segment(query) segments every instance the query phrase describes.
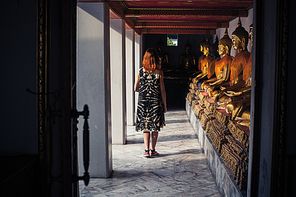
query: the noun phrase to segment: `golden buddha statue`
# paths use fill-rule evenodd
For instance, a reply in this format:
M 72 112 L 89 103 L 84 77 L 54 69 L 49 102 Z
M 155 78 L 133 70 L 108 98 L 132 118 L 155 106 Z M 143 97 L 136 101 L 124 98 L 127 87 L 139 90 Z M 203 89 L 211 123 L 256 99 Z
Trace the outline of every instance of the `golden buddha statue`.
M 248 32 L 241 26 L 241 22 L 239 18 L 238 26 L 232 35 L 233 48 L 239 52 L 233 60 L 231 67 L 231 76 L 230 74 L 231 85 L 232 85 L 236 84 L 242 80 L 243 80 L 243 72 L 244 68 L 248 61 L 250 57 L 250 52 L 247 51 L 248 38 L 249 36 Z
M 199 57 L 197 63 L 197 68 L 198 70 L 192 74 L 190 78 L 189 77 L 189 81 L 193 81 L 191 80 L 193 79 L 198 75 L 201 73 L 201 61 L 206 57 L 203 52 L 204 51 L 203 48 L 204 50 L 204 45 L 206 41 L 204 37 L 202 37 L 202 41 L 199 44 L 199 50 L 202 54 Z M 190 83 L 189 86 L 191 89 L 195 89 L 193 83 Z
M 252 53 L 250 53 L 249 59 L 244 67 L 243 72 L 243 78 L 244 84 L 241 90 L 233 89 L 229 89 L 224 93 L 227 94 L 229 96 L 233 95 L 234 96 L 239 95 L 251 89 L 251 84 L 252 66 Z M 249 39 L 250 41 L 252 47 L 253 45 L 253 26 L 251 23 L 250 28 L 249 35 Z
M 245 87 L 245 82 L 243 79 L 243 75 L 245 67 L 247 64 L 249 60 L 250 56 L 250 52 L 247 51 L 247 46 L 249 37 L 249 33 L 241 26 L 241 22 L 239 18 L 238 25 L 236 29 L 232 34 L 232 44 L 234 48 L 234 49 L 238 51 L 238 53 L 232 61 L 230 68 L 230 83 L 226 83 L 222 84 L 221 85 L 220 89 L 223 90 L 219 93 L 214 95 L 215 102 L 216 102 L 222 97 L 226 94 L 223 94 L 228 91 L 234 91 L 238 93 L 239 94 L 241 94 L 240 90 L 244 87 Z M 225 102 L 225 98 L 224 98 L 223 102 Z M 229 100 L 230 99 L 226 99 L 228 102 Z
M 167 53 L 163 51 L 164 44 L 161 39 L 161 36 L 157 44 L 157 47 L 159 58 L 160 61 L 159 61 L 161 65 L 161 69 L 164 70 L 168 69 L 169 67 L 169 58 Z
M 227 113 L 231 114 L 232 118 L 232 119 L 236 120 L 237 124 L 239 124 L 245 126 L 249 126 L 250 122 L 250 112 L 251 90 L 251 85 L 252 63 L 252 54 L 250 54 L 250 56 L 247 61 L 245 65 L 243 65 L 243 82 L 244 86 L 239 89 L 230 89 L 225 92 L 224 100 L 226 101 L 224 105 Z M 250 30 L 249 37 L 252 45 L 253 36 L 252 25 L 250 26 Z M 223 101 L 223 97 L 219 100 Z
M 203 81 L 202 88 L 210 95 L 208 96 L 212 96 L 212 93 L 215 89 L 220 87 L 220 84 L 226 81 L 229 81 L 230 70 L 230 66 L 233 58 L 234 57 L 230 56 L 230 52 L 232 44 L 232 40 L 229 38 L 228 33 L 226 28 L 225 31 L 223 38 L 221 38 L 218 44 L 218 52 L 222 57 L 222 59 L 218 59 L 217 61 L 212 61 L 214 62 L 210 63 L 215 65 L 213 66 L 216 78 L 210 79 L 204 82 Z
M 194 79 L 195 77 L 201 73 L 201 62 L 206 56 L 204 54 L 204 45 L 206 41 L 204 37 L 203 36 L 202 40 L 199 45 L 199 49 L 202 54 L 201 56 L 200 54 L 200 56 L 197 63 L 198 70 L 194 73 L 192 75 L 189 79 L 189 81 L 192 81 L 192 77 Z M 196 84 L 192 83 L 189 84 L 190 89 L 194 90 L 198 89 L 197 88 Z
M 212 62 L 213 58 L 210 54 L 210 50 L 211 46 L 210 42 L 208 40 L 204 43 L 203 52 L 203 53 L 205 57 L 200 61 L 201 73 L 198 75 L 192 80 L 193 84 L 200 86 L 201 86 L 202 82 L 203 82 L 208 79 L 209 79 L 208 77 L 212 78 L 211 77 L 213 76 L 214 72 L 210 72 L 214 69 L 211 69 L 210 64 Z
M 198 63 L 198 69 L 200 72 L 201 68 L 201 61 L 206 57 L 203 53 L 203 51 L 204 45 L 206 41 L 205 40 L 203 36 L 202 42 L 201 40 L 199 47 L 200 45 L 200 52 L 203 54 L 199 57 L 198 61 L 197 65 Z
M 187 40 L 187 42 L 185 46 L 185 53 L 181 54 L 180 57 L 179 64 L 179 68 L 184 69 L 197 69 L 196 66 L 196 58 L 192 51 L 191 50 L 192 48 L 189 42 L 189 40 Z
M 246 66 L 245 67 L 243 74 L 243 78 L 246 84 L 246 86 L 251 86 L 252 76 L 251 78 L 252 72 L 252 54 L 251 52 L 250 57 Z M 250 25 L 249 38 L 251 46 L 252 48 L 253 44 L 253 24 Z

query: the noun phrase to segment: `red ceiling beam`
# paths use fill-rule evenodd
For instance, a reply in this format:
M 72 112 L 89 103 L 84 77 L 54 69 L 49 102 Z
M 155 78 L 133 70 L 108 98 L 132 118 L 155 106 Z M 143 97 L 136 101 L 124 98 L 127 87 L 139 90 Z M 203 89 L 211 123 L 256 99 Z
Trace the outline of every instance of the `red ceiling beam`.
M 210 29 L 223 28 L 227 28 L 229 27 L 229 23 L 225 22 L 226 23 L 214 22 L 136 22 L 135 24 L 135 28 L 172 28 L 191 29 Z
M 216 34 L 216 30 L 212 29 L 213 30 L 206 30 L 188 29 L 141 29 L 141 34 L 204 34 L 202 35 L 208 34 L 212 34 L 212 35 Z
M 121 2 L 116 2 L 108 0 L 105 1 L 108 3 L 108 4 L 112 12 L 120 18 L 125 20 L 126 24 L 131 28 L 135 30 L 135 32 L 139 35 L 141 34 L 139 30 L 137 29 L 135 29 L 134 25 L 135 21 L 131 18 L 126 18 L 124 14 L 124 10 L 121 4 L 119 3 Z
M 201 16 L 201 17 L 206 16 L 222 16 L 241 17 L 247 17 L 248 15 L 248 10 L 125 10 L 125 17 L 175 17 L 180 17 L 184 16 L 188 17 L 188 16 L 192 17 L 196 17 Z
M 124 10 L 120 3 L 118 2 L 114 2 L 109 0 L 105 1 L 107 2 L 111 10 L 118 16 L 123 19 L 125 15 L 124 14 Z
M 137 34 L 140 35 L 141 33 L 141 31 L 139 29 L 135 28 L 134 23 L 134 21 L 130 18 L 126 18 L 124 19 L 126 23 L 130 28 L 134 29 Z
M 77 0 L 77 2 L 89 3 L 88 2 L 90 3 L 97 2 L 105 2 L 105 0 Z
M 190 0 L 193 2 L 238 2 L 236 3 L 245 2 L 253 2 L 253 0 Z M 164 1 L 171 2 L 175 2 L 173 1 L 180 2 L 188 2 L 188 0 L 166 0 Z M 137 1 L 140 2 L 147 2 L 147 0 L 126 0 L 123 1 L 131 2 Z M 162 0 L 148 0 L 150 1 L 154 1 L 158 2 Z M 124 0 L 111 0 L 112 1 L 122 1 Z M 97 0 L 90 0 L 93 1 L 99 1 Z M 82 0 L 77 0 L 80 1 Z

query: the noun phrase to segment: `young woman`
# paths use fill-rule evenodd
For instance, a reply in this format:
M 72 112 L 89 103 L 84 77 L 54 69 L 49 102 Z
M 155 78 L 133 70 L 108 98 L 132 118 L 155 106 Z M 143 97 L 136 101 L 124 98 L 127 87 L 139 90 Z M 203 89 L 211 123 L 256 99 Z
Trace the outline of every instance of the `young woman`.
M 160 69 L 159 58 L 156 50 L 151 48 L 146 50 L 143 59 L 143 67 L 138 70 L 136 80 L 134 87 L 134 90 L 139 93 L 137 110 L 136 125 L 136 131 L 140 131 L 143 132 L 144 142 L 145 146 L 145 150 L 144 157 L 154 156 L 158 154 L 155 150 L 155 148 L 158 136 L 158 133 L 165 124 L 164 114 L 167 110 L 166 97 L 166 93 L 164 85 L 163 74 L 162 70 Z M 151 135 L 151 149 L 149 154 L 150 137 Z M 150 135 L 150 131 L 152 134 Z

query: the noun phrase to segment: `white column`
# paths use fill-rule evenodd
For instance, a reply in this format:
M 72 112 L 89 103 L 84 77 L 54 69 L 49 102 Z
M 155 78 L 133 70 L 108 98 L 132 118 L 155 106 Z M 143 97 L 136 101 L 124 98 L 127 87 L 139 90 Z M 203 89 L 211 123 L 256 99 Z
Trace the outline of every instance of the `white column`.
M 134 66 L 135 62 L 134 58 L 135 52 L 134 53 L 135 44 L 134 39 L 135 41 L 135 34 L 134 30 L 130 29 L 126 29 L 126 96 L 127 102 L 126 100 L 127 106 L 127 125 L 134 125 L 134 112 L 135 110 L 134 105 L 135 107 L 134 101 L 135 95 L 134 90 L 135 72 L 135 68 Z
M 109 19 L 109 7 L 107 3 L 77 3 L 77 14 L 77 109 L 82 110 L 84 104 L 88 104 L 90 111 L 89 121 L 90 133 L 90 177 L 102 177 L 106 178 L 110 176 L 112 171 L 112 151 L 111 126 L 110 77 L 109 34 L 110 30 Z M 78 132 L 79 147 L 78 148 L 79 152 L 78 156 L 79 162 L 79 174 L 83 176 L 82 137 L 82 132 Z M 79 131 L 82 131 L 82 126 L 83 122 L 80 117 L 79 124 Z
M 135 78 L 137 74 L 137 72 L 139 69 L 142 63 L 141 60 L 141 36 L 136 34 L 135 37 Z M 134 117 L 135 117 L 137 108 L 138 98 L 138 93 L 135 93 L 135 108 L 134 115 L 135 113 Z
M 110 57 L 111 79 L 111 106 L 112 128 L 112 144 L 125 144 L 127 136 L 126 119 L 126 78 L 125 73 L 126 75 L 125 58 L 125 21 L 122 19 L 110 19 Z

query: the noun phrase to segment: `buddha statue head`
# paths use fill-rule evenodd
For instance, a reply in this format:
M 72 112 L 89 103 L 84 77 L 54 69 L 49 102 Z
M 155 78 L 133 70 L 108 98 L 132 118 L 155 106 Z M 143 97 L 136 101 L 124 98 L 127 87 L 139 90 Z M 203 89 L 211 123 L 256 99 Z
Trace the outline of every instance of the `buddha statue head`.
M 204 44 L 206 41 L 204 37 L 203 37 L 201 42 L 200 43 L 200 52 L 203 53 L 203 50 Z
M 185 50 L 186 54 L 190 54 L 192 48 L 190 42 L 189 44 L 189 40 L 187 40 L 187 43 L 185 45 Z
M 232 34 L 232 44 L 235 50 L 242 51 L 242 50 L 246 50 L 247 48 L 248 41 L 249 37 L 249 33 L 242 27 L 241 22 L 239 17 L 238 26 Z
M 208 56 L 210 53 L 211 44 L 209 40 L 207 39 L 203 45 L 203 54 L 206 56 Z
M 249 34 L 249 38 L 251 46 L 253 46 L 253 24 L 251 24 L 250 27 Z
M 161 36 L 157 44 L 157 46 L 158 53 L 161 53 L 163 50 L 164 44 L 161 39 Z
M 226 27 L 224 35 L 220 40 L 218 44 L 218 51 L 219 55 L 223 55 L 223 56 L 227 54 L 228 55 L 230 55 L 230 50 L 232 45 L 232 41 L 228 35 L 228 32 Z

